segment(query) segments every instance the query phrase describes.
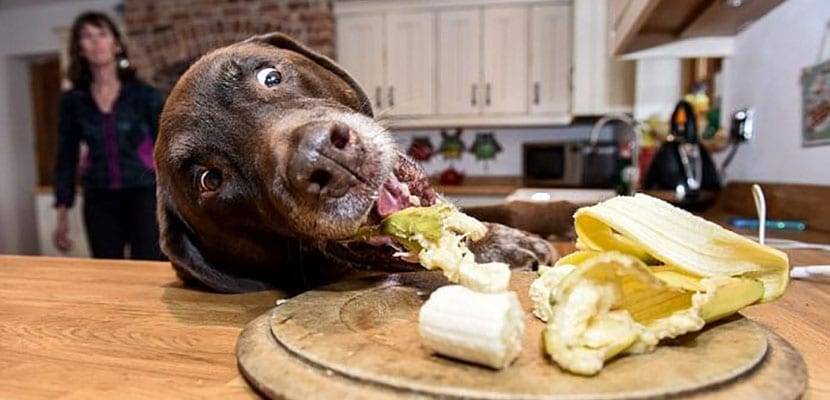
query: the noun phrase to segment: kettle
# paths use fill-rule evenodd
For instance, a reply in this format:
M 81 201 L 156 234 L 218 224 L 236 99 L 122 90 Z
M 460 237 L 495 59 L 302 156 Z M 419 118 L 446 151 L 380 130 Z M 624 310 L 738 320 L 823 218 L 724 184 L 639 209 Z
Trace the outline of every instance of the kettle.
M 655 155 L 647 173 L 644 186 L 645 190 L 669 190 L 675 193 L 676 204 L 685 209 L 695 211 L 703 210 L 712 203 L 714 196 L 701 196 L 702 191 L 718 191 L 720 187 L 720 181 L 717 170 L 708 152 L 699 142 L 697 122 L 692 105 L 686 101 L 679 101 L 672 114 L 670 124 L 670 133 Z

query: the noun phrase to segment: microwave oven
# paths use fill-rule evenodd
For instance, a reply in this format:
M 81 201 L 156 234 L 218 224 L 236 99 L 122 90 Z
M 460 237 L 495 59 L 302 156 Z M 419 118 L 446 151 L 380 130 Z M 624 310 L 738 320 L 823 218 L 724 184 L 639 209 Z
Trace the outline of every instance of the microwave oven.
M 523 162 L 524 184 L 528 186 L 543 187 L 573 187 L 610 188 L 614 186 L 615 175 L 618 164 L 618 151 L 614 142 L 600 142 L 593 146 L 586 142 L 538 142 L 536 143 L 524 143 L 523 148 Z

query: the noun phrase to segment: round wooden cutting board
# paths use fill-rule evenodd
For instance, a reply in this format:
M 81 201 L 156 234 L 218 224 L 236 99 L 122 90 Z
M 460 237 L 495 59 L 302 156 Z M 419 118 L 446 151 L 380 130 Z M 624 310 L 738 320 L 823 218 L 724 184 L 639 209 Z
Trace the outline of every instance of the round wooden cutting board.
M 366 399 L 445 397 L 495 399 L 635 399 L 681 395 L 686 397 L 775 399 L 797 398 L 806 390 L 807 372 L 801 356 L 782 338 L 749 320 L 736 317 L 662 345 L 653 353 L 619 358 L 608 363 L 601 373 L 594 377 L 583 377 L 563 372 L 545 356 L 541 343 L 542 322 L 532 316 L 527 292 L 535 273 L 514 273 L 511 283 L 527 313 L 523 352 L 515 363 L 504 370 L 498 371 L 437 356 L 421 345 L 417 327 L 417 312 L 433 290 L 447 283 L 439 273 L 415 272 L 343 282 L 299 295 L 253 321 L 241 333 L 237 346 L 237 358 L 241 372 L 262 394 L 274 398 L 303 399 L 311 398 Z

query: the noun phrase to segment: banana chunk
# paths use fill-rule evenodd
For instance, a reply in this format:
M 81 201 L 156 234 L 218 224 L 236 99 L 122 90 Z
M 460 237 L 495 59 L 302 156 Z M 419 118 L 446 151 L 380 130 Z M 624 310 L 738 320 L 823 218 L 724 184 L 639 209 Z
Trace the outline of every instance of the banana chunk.
M 496 262 L 478 264 L 466 244 L 467 239 L 474 241 L 480 240 L 487 234 L 487 227 L 477 220 L 462 213 L 449 203 L 442 203 L 429 207 L 411 207 L 392 214 L 383 220 L 379 226 L 359 233 L 358 237 L 364 238 L 379 234 L 389 236 L 406 249 L 401 255 L 419 263 L 428 270 L 440 269 L 450 282 L 462 284 L 442 287 L 435 291 L 421 309 L 419 316 L 419 329 L 424 345 L 440 354 L 497 369 L 505 368 L 520 354 L 522 337 L 524 330 L 524 315 L 515 293 L 508 291 L 511 272 L 508 264 Z
M 448 285 L 435 290 L 419 312 L 419 331 L 424 345 L 436 352 L 449 357 L 487 366 L 496 369 L 503 369 L 513 362 L 521 352 L 524 329 L 524 315 L 515 292 L 485 293 L 477 292 L 460 285 Z
M 479 292 L 490 293 L 495 293 L 508 290 L 511 273 L 508 263 L 491 262 L 482 264 L 472 263 L 463 263 L 459 270 L 459 283 L 464 286 Z

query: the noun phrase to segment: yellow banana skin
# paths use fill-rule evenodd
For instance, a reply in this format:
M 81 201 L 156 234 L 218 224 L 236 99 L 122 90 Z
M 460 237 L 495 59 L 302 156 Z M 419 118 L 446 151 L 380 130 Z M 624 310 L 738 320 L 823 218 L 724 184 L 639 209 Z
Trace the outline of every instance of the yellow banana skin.
M 753 278 L 760 281 L 765 289 L 761 302 L 774 300 L 783 294 L 789 280 L 789 262 L 786 253 L 762 245 L 660 200 L 643 194 L 632 196 L 619 196 L 590 207 L 580 208 L 575 215 L 575 228 L 581 245 L 585 250 L 604 251 L 615 250 L 638 258 L 648 264 L 663 264 L 678 268 L 689 275 L 703 277 L 727 276 Z
M 547 269 L 531 286 L 530 296 L 534 304 L 534 314 L 548 323 L 542 335 L 545 349 L 554 361 L 562 368 L 576 374 L 593 375 L 600 372 L 606 360 L 625 353 L 640 353 L 652 351 L 661 339 L 671 338 L 702 329 L 704 324 L 733 314 L 745 306 L 757 302 L 764 292 L 761 282 L 749 278 L 721 277 L 698 278 L 682 274 L 670 267 L 650 267 L 635 257 L 613 251 L 584 253 L 569 261 L 584 260 L 577 265 L 564 264 Z
M 761 245 L 662 201 L 645 195 L 630 197 L 619 197 L 576 211 L 575 220 L 579 251 L 563 257 L 552 267 L 540 268 L 541 276 L 530 287 L 530 297 L 534 304 L 534 314 L 547 323 L 542 339 L 546 351 L 561 368 L 577 374 L 592 375 L 599 373 L 607 359 L 623 354 L 652 351 L 660 340 L 699 330 L 706 324 L 728 316 L 751 304 L 774 300 L 782 295 L 788 283 L 789 261 L 783 252 Z

